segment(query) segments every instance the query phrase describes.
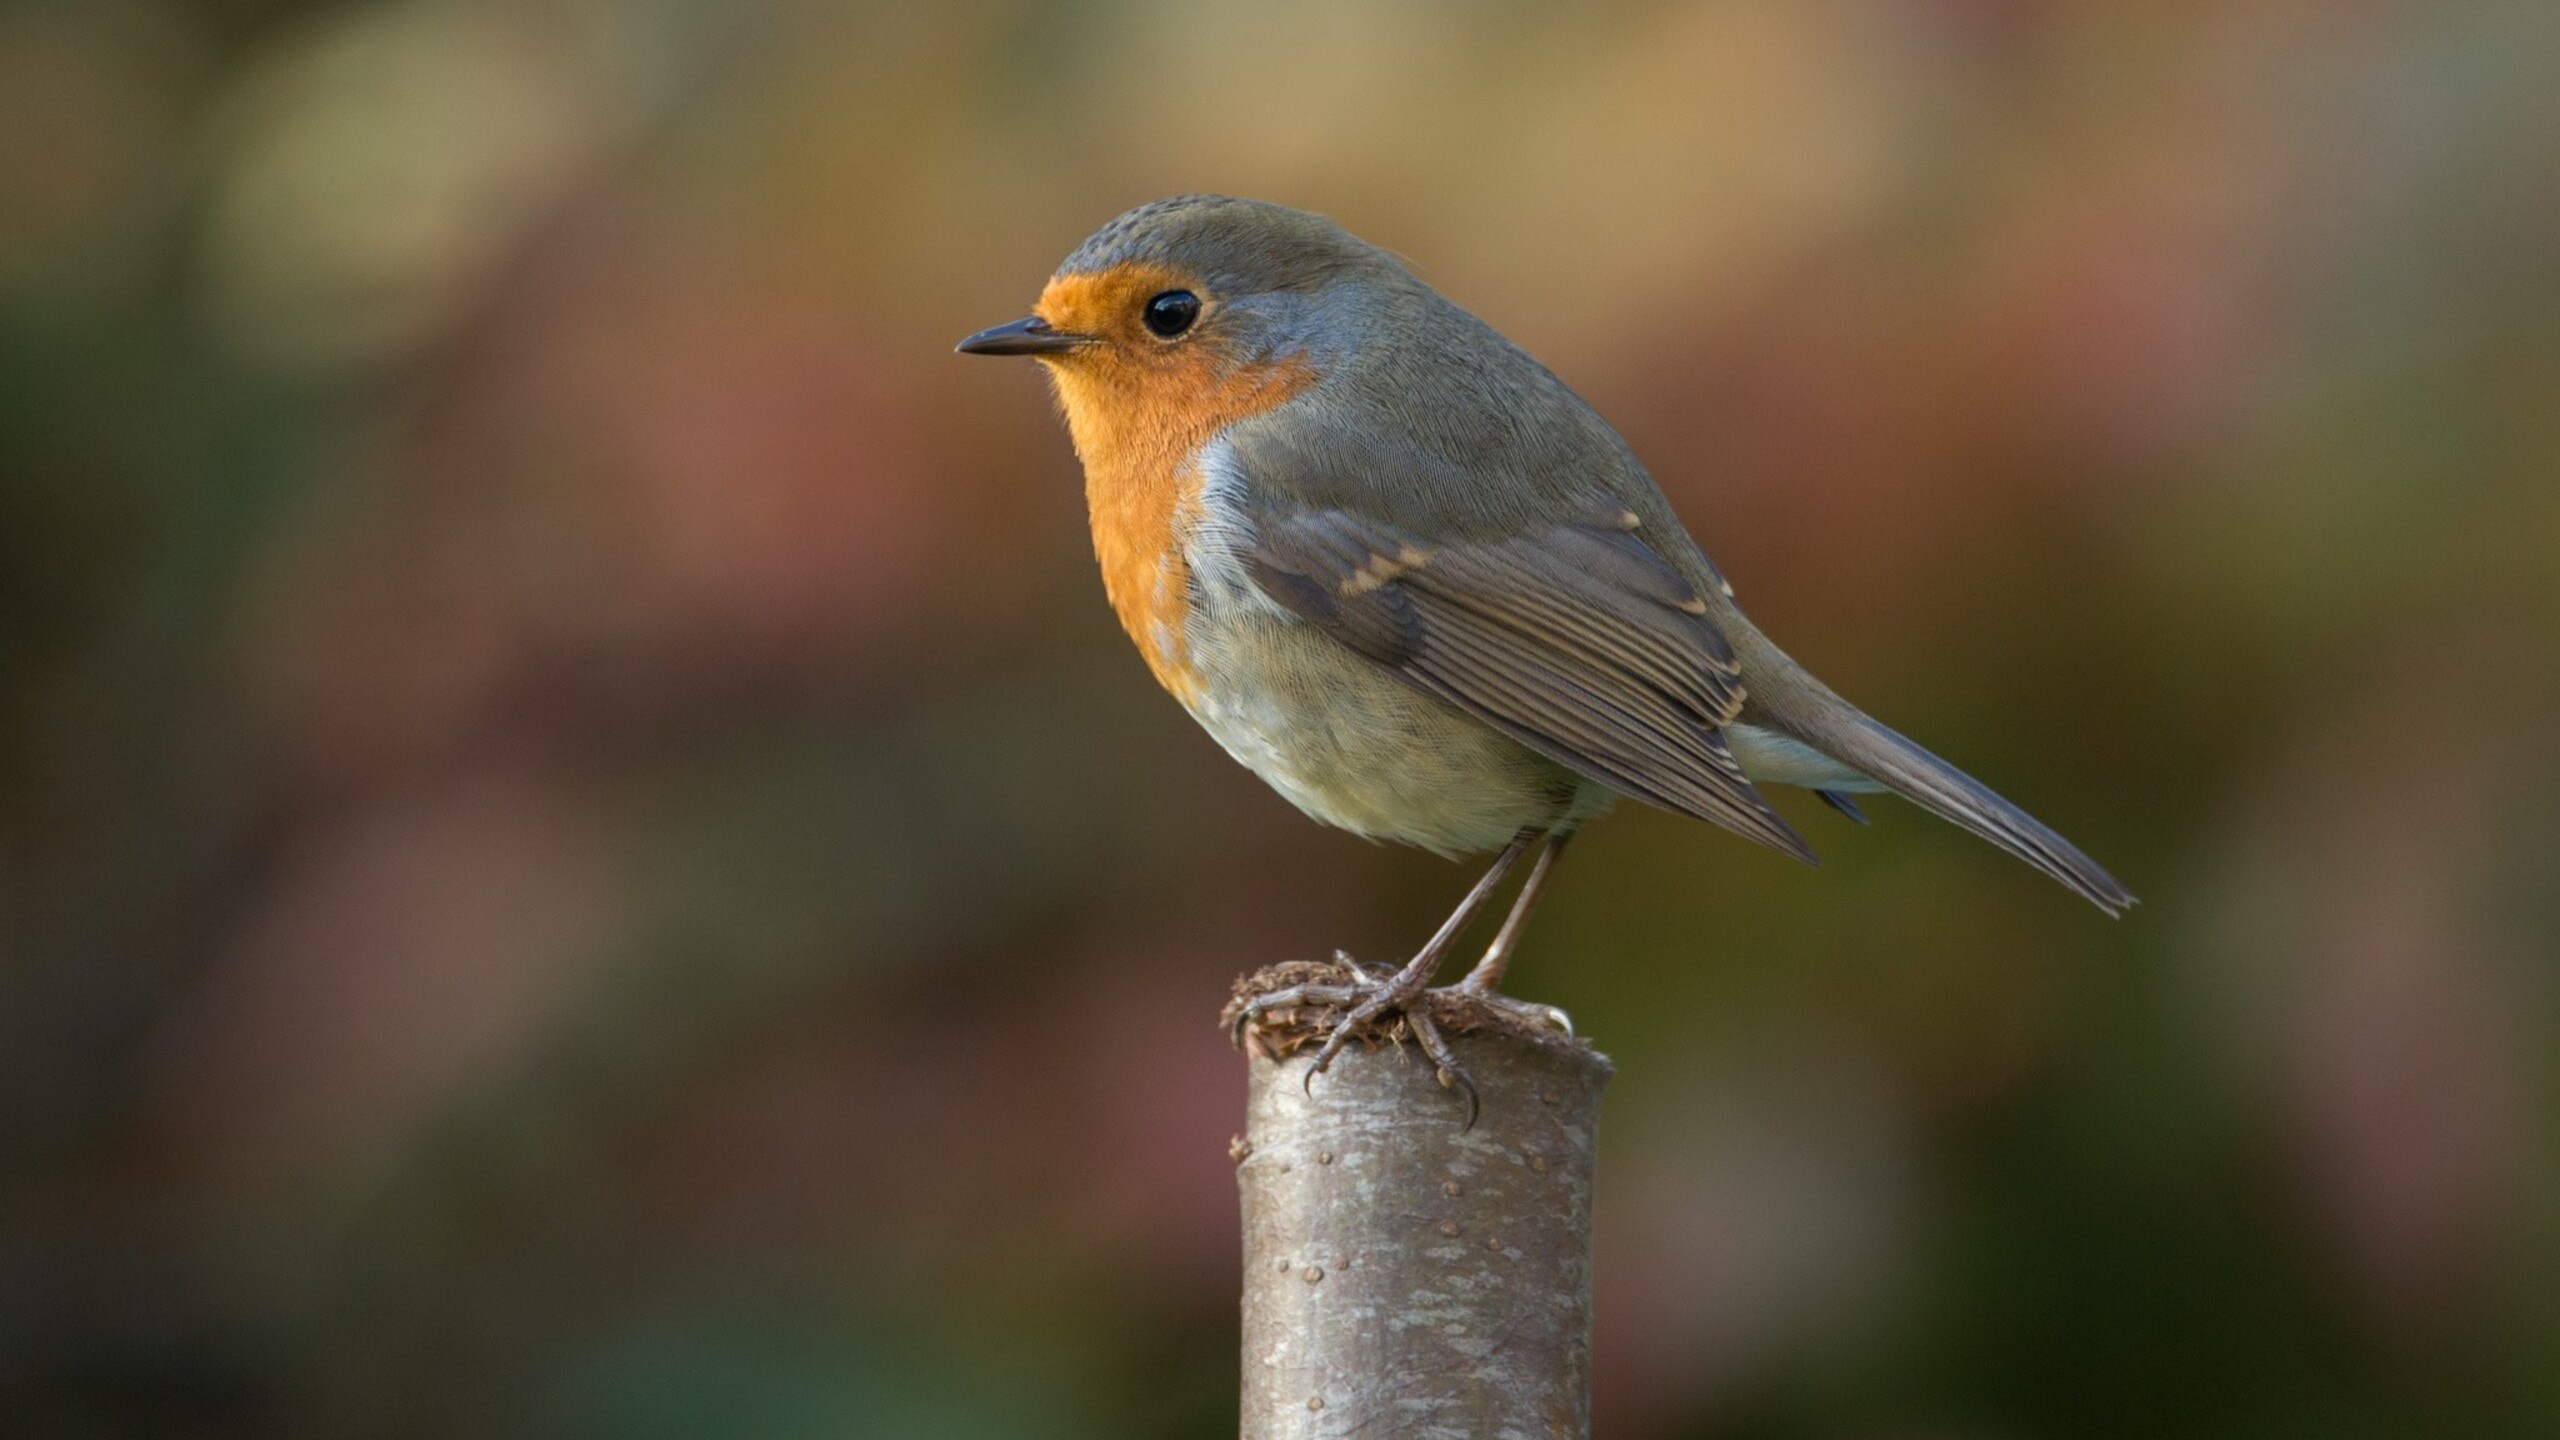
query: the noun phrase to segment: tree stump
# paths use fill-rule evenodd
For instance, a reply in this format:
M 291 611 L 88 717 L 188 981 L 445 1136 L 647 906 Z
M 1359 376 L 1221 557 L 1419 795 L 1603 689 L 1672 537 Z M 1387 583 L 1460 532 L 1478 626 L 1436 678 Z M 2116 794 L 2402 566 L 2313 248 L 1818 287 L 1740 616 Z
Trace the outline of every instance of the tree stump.
M 1244 1236 L 1241 1440 L 1354 1436 L 1375 1440 L 1588 1440 L 1593 1146 L 1601 1093 L 1613 1070 L 1605 1057 L 1523 1006 L 1492 1005 L 1437 991 L 1422 1001 L 1476 1085 L 1481 1108 L 1471 1129 L 1464 1094 L 1443 1086 L 1411 1040 L 1392 1030 L 1361 1037 L 1306 1089 L 1307 1072 L 1325 1010 L 1275 1014 L 1248 1028 L 1248 1128 L 1237 1144 Z M 1238 982 L 1238 1000 L 1302 981 L 1343 982 L 1343 968 L 1292 961 Z

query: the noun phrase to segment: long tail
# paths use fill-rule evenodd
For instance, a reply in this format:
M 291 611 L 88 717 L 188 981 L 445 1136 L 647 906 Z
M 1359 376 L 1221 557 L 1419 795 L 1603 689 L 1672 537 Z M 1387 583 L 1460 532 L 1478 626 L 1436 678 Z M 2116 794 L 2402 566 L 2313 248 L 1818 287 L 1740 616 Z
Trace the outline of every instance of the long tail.
M 2122 884 L 2062 836 L 1947 762 L 1827 693 L 1814 706 L 1788 705 L 1789 710 L 1813 712 L 1779 717 L 1784 728 L 1801 740 L 1935 814 L 1967 830 L 2038 869 L 2113 916 L 2138 902 Z

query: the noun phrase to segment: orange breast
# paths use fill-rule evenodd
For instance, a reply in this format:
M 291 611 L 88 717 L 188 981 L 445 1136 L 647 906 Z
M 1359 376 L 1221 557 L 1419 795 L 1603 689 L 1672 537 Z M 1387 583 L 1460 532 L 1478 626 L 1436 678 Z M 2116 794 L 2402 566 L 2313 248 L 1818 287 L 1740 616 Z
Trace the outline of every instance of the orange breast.
M 1101 345 L 1049 366 L 1084 473 L 1095 548 L 1110 603 L 1162 686 L 1188 703 L 1197 692 L 1200 679 L 1189 663 L 1184 640 L 1190 578 L 1183 548 L 1202 511 L 1200 452 L 1227 425 L 1278 406 L 1313 383 L 1313 370 L 1301 362 L 1254 366 L 1228 364 L 1208 345 L 1126 355 Z M 1117 292 L 1140 292 L 1162 281 L 1113 271 L 1082 283 L 1112 282 Z M 1084 309 L 1073 296 L 1061 304 L 1057 291 L 1079 280 L 1055 283 L 1040 307 L 1043 314 Z

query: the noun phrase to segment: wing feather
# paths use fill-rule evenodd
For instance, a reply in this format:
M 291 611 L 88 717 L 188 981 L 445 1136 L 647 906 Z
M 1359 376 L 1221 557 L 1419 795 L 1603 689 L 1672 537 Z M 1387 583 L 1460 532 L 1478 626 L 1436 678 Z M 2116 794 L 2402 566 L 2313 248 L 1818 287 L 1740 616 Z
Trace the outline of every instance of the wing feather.
M 1748 781 L 1719 733 L 1743 708 L 1744 691 L 1732 649 L 1707 618 L 1693 588 L 1610 508 L 1589 522 L 1436 545 L 1338 508 L 1260 523 L 1245 556 L 1246 570 L 1264 594 L 1417 688 L 1462 709 L 1572 770 L 1647 803 L 1708 820 L 1811 863 L 1814 855 Z

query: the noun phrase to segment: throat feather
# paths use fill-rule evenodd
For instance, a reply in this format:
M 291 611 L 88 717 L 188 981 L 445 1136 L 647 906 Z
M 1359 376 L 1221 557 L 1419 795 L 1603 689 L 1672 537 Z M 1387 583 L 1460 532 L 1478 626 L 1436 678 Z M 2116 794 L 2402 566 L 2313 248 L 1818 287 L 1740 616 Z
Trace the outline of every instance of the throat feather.
M 1189 705 L 1203 683 L 1191 664 L 1184 633 L 1189 622 L 1191 576 L 1184 550 L 1204 511 L 1202 452 L 1228 426 L 1281 405 L 1313 383 L 1313 372 L 1303 364 L 1232 369 L 1222 374 L 1134 374 L 1078 365 L 1052 366 L 1061 406 L 1084 470 L 1095 551 L 1112 608 L 1162 686 Z

